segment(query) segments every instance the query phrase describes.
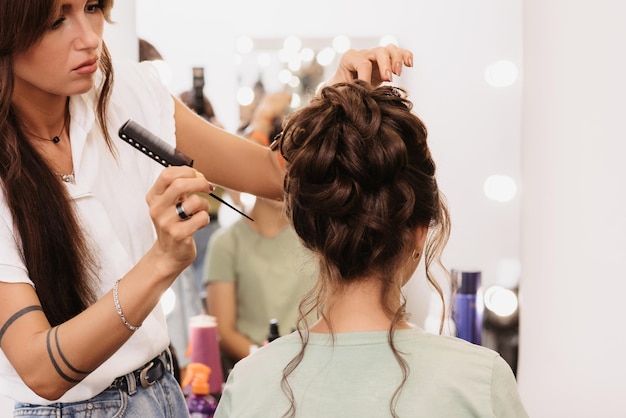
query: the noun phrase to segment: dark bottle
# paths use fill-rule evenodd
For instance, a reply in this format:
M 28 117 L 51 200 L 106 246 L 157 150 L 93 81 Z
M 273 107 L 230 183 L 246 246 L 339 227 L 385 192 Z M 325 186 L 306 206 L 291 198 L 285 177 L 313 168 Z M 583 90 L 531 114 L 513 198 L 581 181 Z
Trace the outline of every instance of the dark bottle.
M 271 319 L 269 323 L 269 331 L 267 337 L 267 342 L 269 343 L 275 340 L 280 337 L 278 320 L 276 319 Z
M 207 110 L 205 107 L 204 96 L 203 90 L 205 85 L 204 67 L 193 67 L 193 99 L 191 107 L 198 115 L 205 115 Z

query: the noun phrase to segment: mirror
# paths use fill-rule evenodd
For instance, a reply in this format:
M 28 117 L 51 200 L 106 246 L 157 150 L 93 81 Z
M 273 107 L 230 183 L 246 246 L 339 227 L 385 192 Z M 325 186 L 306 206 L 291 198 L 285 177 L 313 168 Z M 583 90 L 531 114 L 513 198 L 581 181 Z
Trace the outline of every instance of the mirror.
M 355 3 L 321 0 L 304 8 L 281 0 L 223 2 L 219 4 L 197 0 L 174 2 L 163 0 L 137 0 L 137 34 L 156 45 L 170 64 L 172 72 L 170 87 L 175 94 L 191 88 L 191 67 L 204 66 L 207 77 L 205 91 L 214 103 L 218 116 L 227 128 L 234 131 L 239 125 L 238 89 L 263 78 L 266 89 L 274 83 L 258 67 L 253 58 L 254 53 L 244 57 L 237 49 L 238 40 L 243 36 L 256 40 L 258 48 L 278 51 L 286 38 L 296 35 L 303 41 L 318 40 L 325 45 L 336 36 L 343 35 L 353 40 L 362 39 L 368 43 L 365 47 L 375 46 L 383 36 L 392 35 L 400 45 L 413 51 L 415 67 L 406 70 L 394 81 L 408 90 L 415 111 L 427 124 L 431 149 L 438 164 L 438 181 L 448 200 L 453 224 L 452 235 L 445 253 L 444 262 L 449 269 L 481 270 L 484 288 L 494 285 L 516 286 L 520 276 L 520 224 L 521 200 L 519 195 L 521 132 L 521 75 L 517 73 L 522 61 L 522 31 L 521 0 L 504 4 L 489 2 L 433 2 L 422 0 L 381 5 L 371 0 Z M 412 322 L 422 326 L 428 314 L 429 292 L 421 268 L 407 287 Z
M 286 90 L 292 93 L 291 108 L 296 108 L 307 102 L 317 89 L 332 73 L 337 66 L 340 55 L 350 48 L 366 48 L 376 44 L 377 40 L 369 38 L 351 38 L 346 36 L 310 38 L 302 38 L 293 34 L 282 38 L 255 38 L 244 35 L 237 38 L 235 59 L 238 63 L 237 85 L 237 100 L 244 109 L 249 106 L 264 92 L 273 92 Z
M 244 35 L 237 38 L 235 49 L 238 73 L 236 98 L 239 105 L 239 129 L 246 127 L 254 109 L 263 94 L 284 91 L 292 93 L 290 108 L 295 109 L 308 102 L 322 83 L 331 76 L 338 63 L 340 55 L 350 48 L 366 48 L 377 43 L 374 39 L 364 38 L 352 39 L 346 36 L 339 36 L 331 38 L 303 38 L 293 35 L 282 38 L 254 38 Z

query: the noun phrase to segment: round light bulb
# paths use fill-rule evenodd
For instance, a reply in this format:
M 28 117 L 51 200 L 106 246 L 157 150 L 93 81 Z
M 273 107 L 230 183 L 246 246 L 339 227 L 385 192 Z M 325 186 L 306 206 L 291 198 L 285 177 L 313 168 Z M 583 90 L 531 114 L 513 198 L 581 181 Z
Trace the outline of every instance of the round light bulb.
M 516 182 L 511 177 L 503 175 L 492 175 L 485 180 L 483 187 L 484 193 L 489 199 L 500 202 L 506 202 L 510 201 L 515 197 L 517 190 Z
M 500 60 L 488 66 L 485 71 L 485 78 L 488 84 L 495 88 L 506 87 L 513 85 L 516 81 L 518 76 L 518 68 L 513 62 L 506 60 Z
M 236 50 L 241 54 L 246 54 L 250 52 L 251 52 L 254 47 L 254 42 L 251 37 L 246 36 L 242 36 L 237 39 L 236 44 Z
M 501 317 L 507 317 L 515 313 L 518 308 L 518 299 L 515 293 L 509 289 L 499 286 L 492 286 L 485 291 L 484 296 L 484 306 L 493 313 Z
M 333 48 L 340 54 L 345 52 L 349 49 L 351 45 L 351 41 L 350 40 L 347 36 L 341 35 L 335 37 L 332 42 Z
M 240 87 L 237 92 L 237 102 L 242 106 L 247 106 L 251 104 L 254 100 L 255 95 L 253 89 L 249 87 Z
M 176 306 L 176 294 L 172 288 L 168 288 L 163 294 L 160 299 L 162 308 L 164 313 L 166 317 L 172 313 Z

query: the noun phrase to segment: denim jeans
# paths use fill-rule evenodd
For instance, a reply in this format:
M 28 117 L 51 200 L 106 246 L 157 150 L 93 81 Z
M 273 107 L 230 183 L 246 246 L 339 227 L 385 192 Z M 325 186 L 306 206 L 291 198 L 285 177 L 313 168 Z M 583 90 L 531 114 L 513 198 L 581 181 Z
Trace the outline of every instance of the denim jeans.
M 150 386 L 145 388 L 139 385 L 134 393 L 130 394 L 120 389 L 109 389 L 86 401 L 71 403 L 58 403 L 44 406 L 40 405 L 24 404 L 17 403 L 13 413 L 13 417 L 30 418 L 48 417 L 53 418 L 168 418 L 185 418 L 189 416 L 184 396 L 178 383 L 171 372 L 166 372 L 163 377 Z

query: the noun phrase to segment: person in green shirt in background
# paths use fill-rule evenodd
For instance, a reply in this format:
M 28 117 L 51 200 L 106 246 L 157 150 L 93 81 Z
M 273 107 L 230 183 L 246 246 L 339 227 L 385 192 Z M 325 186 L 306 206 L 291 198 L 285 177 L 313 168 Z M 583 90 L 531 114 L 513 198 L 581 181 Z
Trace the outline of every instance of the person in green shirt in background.
M 234 364 L 264 344 L 268 333 L 270 320 L 277 319 L 280 333 L 288 333 L 297 326 L 299 302 L 312 287 L 317 276 L 317 269 L 309 251 L 303 247 L 284 213 L 284 204 L 280 201 L 257 198 L 249 214 L 254 221 L 242 218 L 231 225 L 221 228 L 212 235 L 207 249 L 204 278 L 207 294 L 206 308 L 208 313 L 216 318 L 225 378 Z M 257 130 L 248 132 L 249 139 L 266 146 L 274 135 L 270 128 L 276 126 L 275 119 L 280 119 L 286 114 L 291 94 L 281 92 L 265 94 L 254 112 L 251 125 Z

